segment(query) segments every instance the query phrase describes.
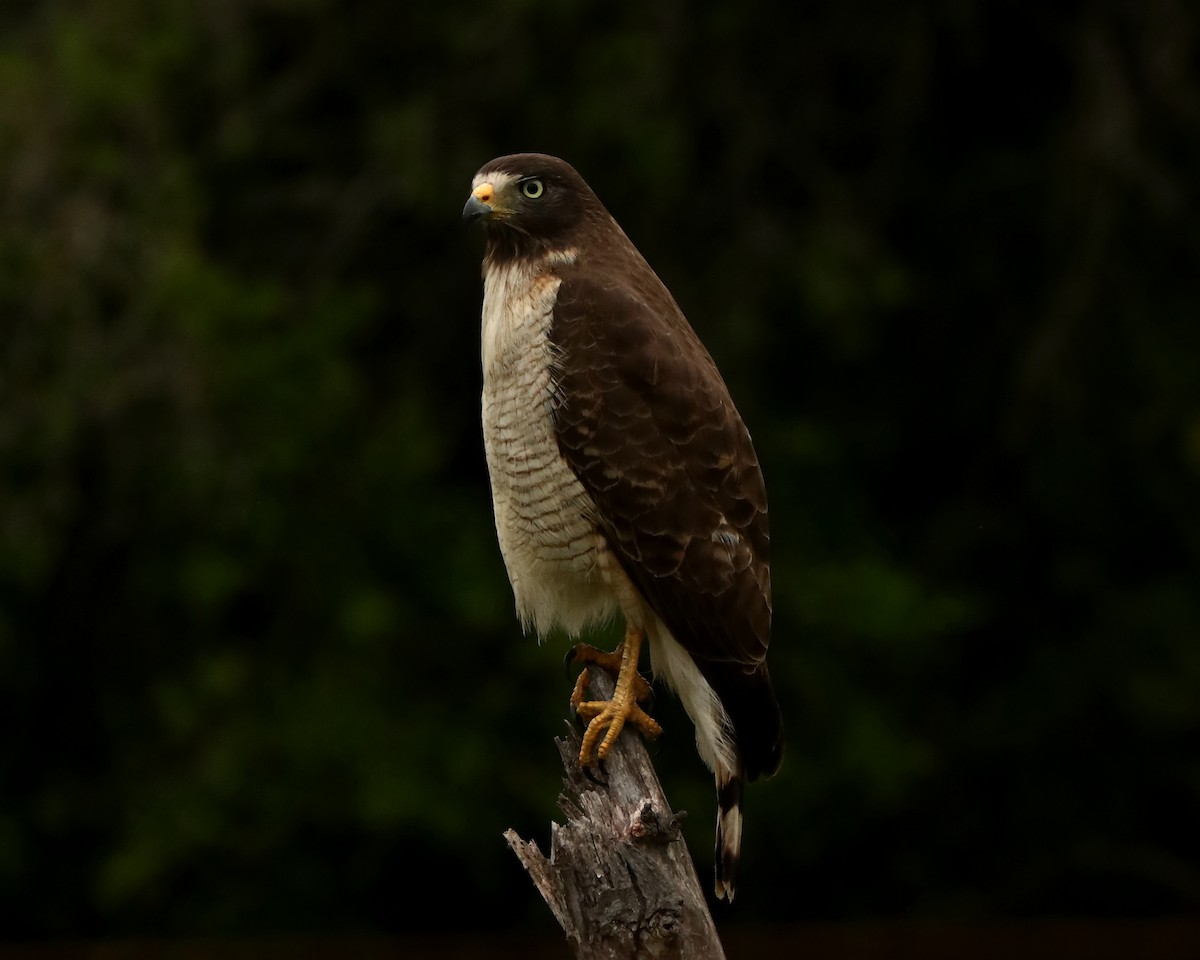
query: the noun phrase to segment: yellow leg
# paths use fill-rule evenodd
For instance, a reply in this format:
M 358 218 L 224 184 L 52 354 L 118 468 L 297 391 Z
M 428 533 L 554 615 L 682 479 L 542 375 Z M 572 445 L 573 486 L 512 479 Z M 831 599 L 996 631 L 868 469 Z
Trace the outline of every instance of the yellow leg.
M 576 657 L 618 673 L 612 700 L 585 701 L 583 697 L 587 682 L 587 669 L 581 672 L 571 696 L 571 704 L 579 716 L 589 720 L 581 745 L 580 764 L 586 767 L 604 759 L 626 723 L 631 722 L 650 740 L 662 733 L 661 726 L 640 707 L 638 701 L 649 696 L 651 687 L 637 671 L 643 635 L 640 630 L 627 630 L 624 641 L 611 655 L 583 645 L 576 648 Z

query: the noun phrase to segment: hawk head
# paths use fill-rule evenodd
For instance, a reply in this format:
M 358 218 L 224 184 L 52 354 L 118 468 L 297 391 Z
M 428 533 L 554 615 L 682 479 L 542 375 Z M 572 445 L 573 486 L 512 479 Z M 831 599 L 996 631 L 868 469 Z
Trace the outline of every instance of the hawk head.
M 488 244 L 487 258 L 493 261 L 529 256 L 572 247 L 580 231 L 590 223 L 609 219 L 599 200 L 575 169 L 561 159 L 541 154 L 517 154 L 494 159 L 483 166 L 473 179 L 471 194 L 462 212 L 467 222 L 482 221 L 486 229 Z

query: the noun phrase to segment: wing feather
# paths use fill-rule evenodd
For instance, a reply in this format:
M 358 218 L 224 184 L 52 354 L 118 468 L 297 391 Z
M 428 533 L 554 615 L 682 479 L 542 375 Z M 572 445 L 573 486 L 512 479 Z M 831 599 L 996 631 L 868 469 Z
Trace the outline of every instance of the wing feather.
M 653 306 L 645 294 L 566 270 L 559 290 L 550 330 L 556 349 L 559 398 L 554 419 L 560 450 L 597 506 L 599 523 L 624 569 L 678 641 L 700 662 L 738 664 L 751 674 L 763 663 L 769 639 L 771 612 L 767 503 L 761 471 L 750 438 L 713 361 L 664 289 Z

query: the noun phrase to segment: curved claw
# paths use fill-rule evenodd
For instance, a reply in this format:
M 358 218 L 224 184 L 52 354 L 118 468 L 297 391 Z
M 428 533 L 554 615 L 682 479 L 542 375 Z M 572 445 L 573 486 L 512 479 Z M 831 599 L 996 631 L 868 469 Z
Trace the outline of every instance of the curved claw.
M 643 709 L 652 716 L 655 712 L 656 702 L 655 688 L 647 679 L 646 684 L 646 694 L 639 702 L 644 704 Z
M 563 659 L 563 664 L 564 674 L 567 679 L 571 679 L 571 669 L 573 664 L 577 658 L 577 651 L 575 646 L 571 646 L 567 651 Z
M 594 769 L 606 779 L 599 780 L 593 772 L 593 766 L 589 765 L 582 766 L 582 770 L 586 778 L 595 785 L 606 788 L 608 785 L 604 759 L 597 759 Z

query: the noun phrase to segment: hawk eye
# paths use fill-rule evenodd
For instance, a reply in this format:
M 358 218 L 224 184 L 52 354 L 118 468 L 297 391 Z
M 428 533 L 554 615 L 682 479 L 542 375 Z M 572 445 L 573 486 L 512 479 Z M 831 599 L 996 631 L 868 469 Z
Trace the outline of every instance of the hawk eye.
M 522 193 L 529 199 L 538 199 L 544 192 L 544 187 L 541 180 L 535 178 L 531 178 L 522 181 L 520 185 Z

